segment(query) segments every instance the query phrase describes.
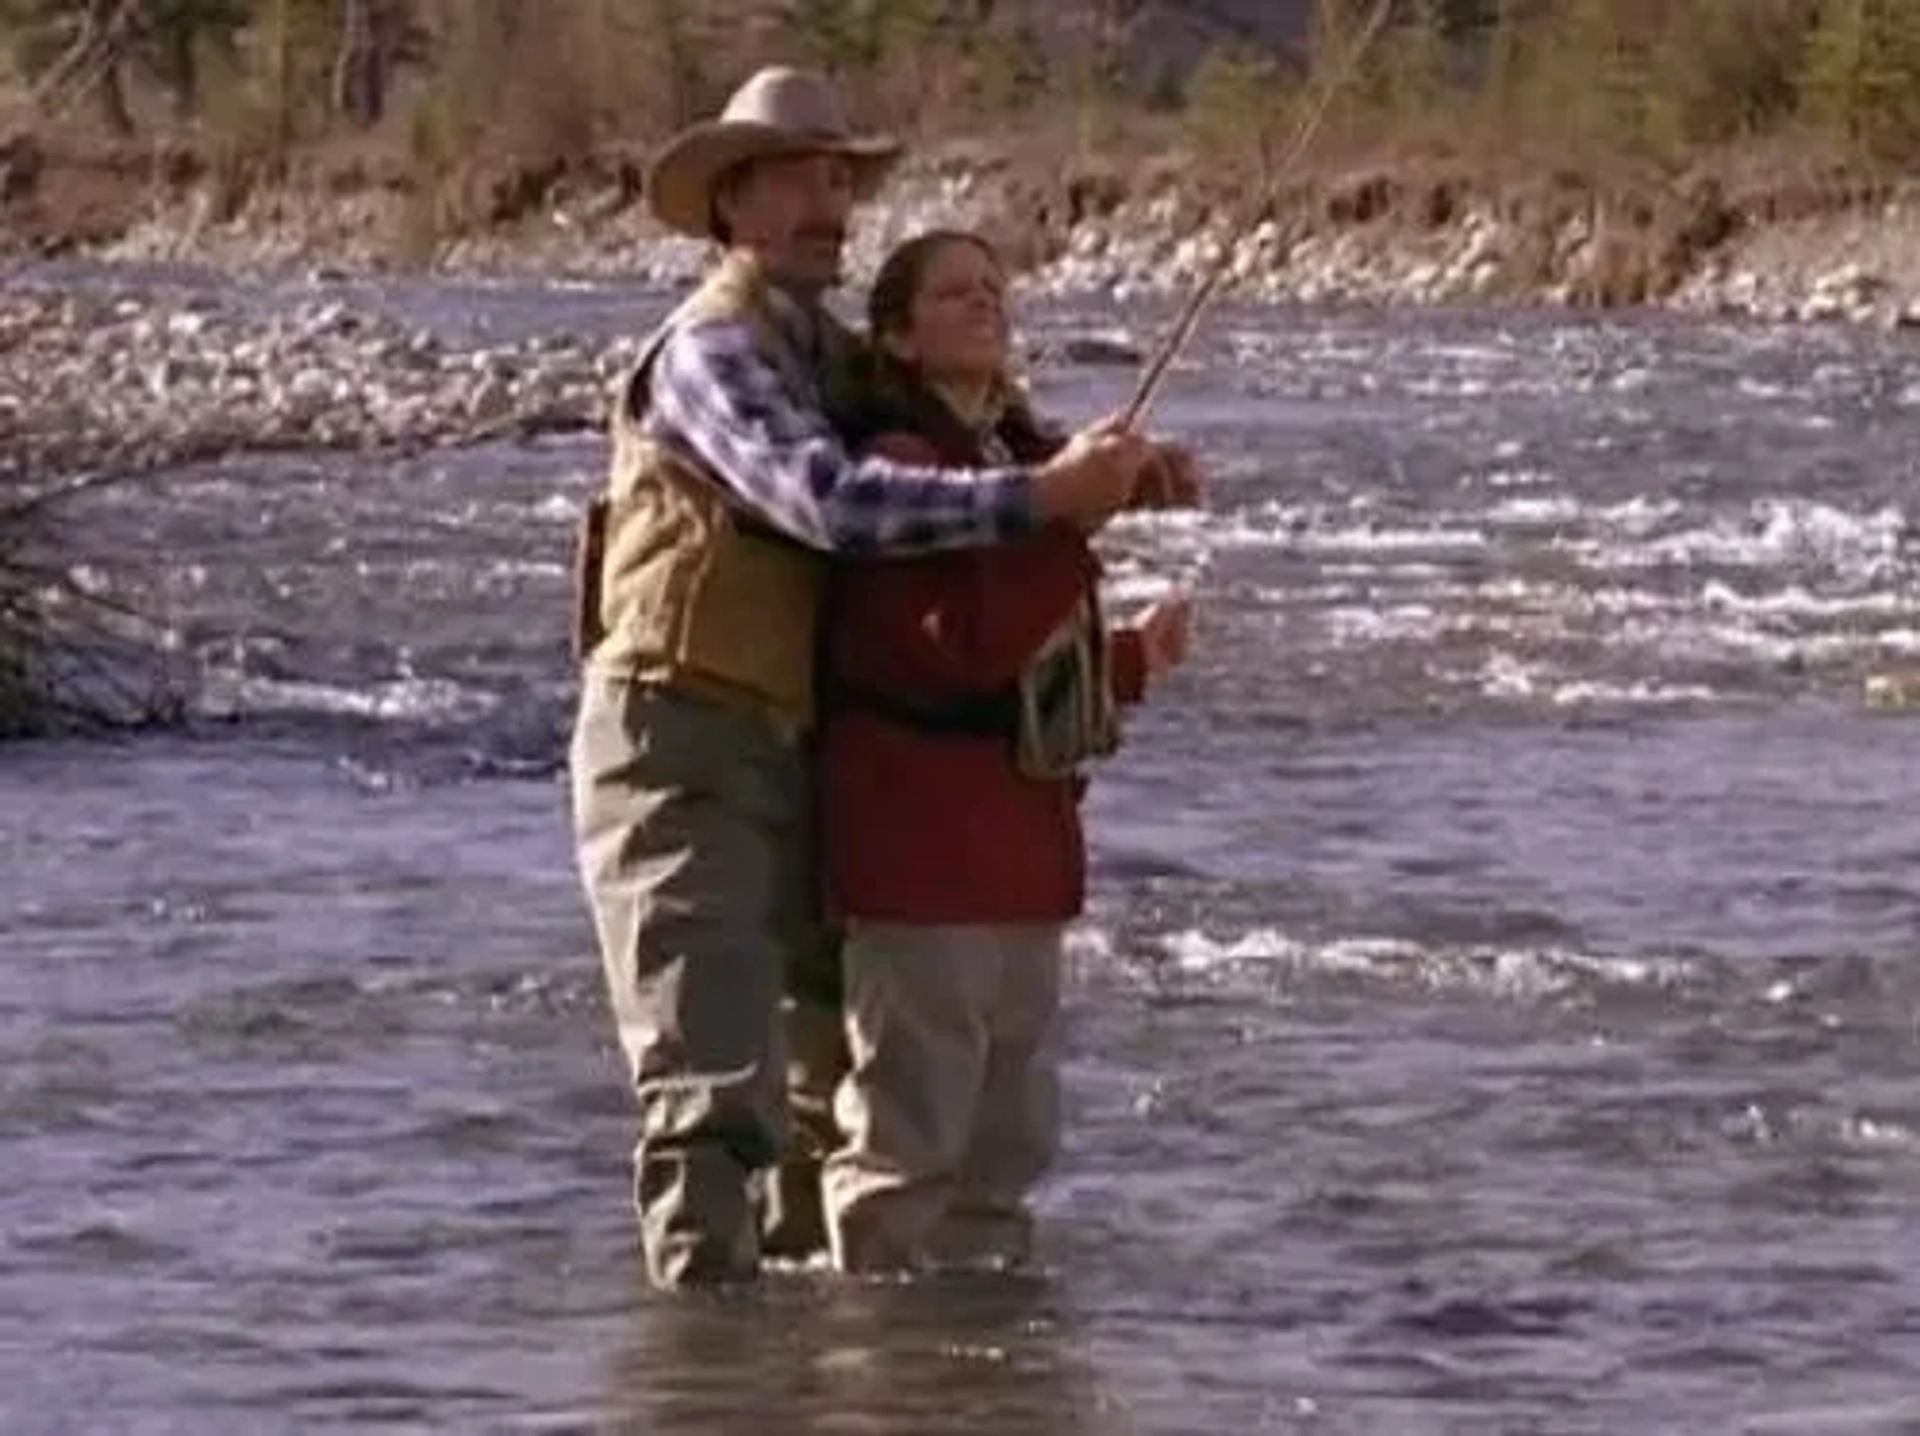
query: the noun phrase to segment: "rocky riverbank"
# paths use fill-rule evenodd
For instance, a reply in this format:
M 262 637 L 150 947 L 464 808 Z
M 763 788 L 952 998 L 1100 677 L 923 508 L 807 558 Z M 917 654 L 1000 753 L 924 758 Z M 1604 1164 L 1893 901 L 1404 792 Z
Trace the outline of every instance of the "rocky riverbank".
M 324 279 L 301 301 L 271 308 L 211 291 L 21 288 L 0 298 L 0 475 L 31 483 L 91 470 L 143 470 L 236 451 L 287 448 L 416 448 L 586 426 L 596 421 L 607 381 L 631 356 L 630 341 L 599 348 L 557 337 L 493 346 L 462 348 L 332 296 Z
M 1022 272 L 1027 288 L 1049 294 L 1130 296 L 1184 291 L 1226 245 L 1229 294 L 1256 301 L 1388 304 L 1499 302 L 1611 308 L 1644 305 L 1774 320 L 1920 324 L 1920 184 L 1828 168 L 1773 169 L 1752 159 L 1679 175 L 1589 177 L 1573 170 L 1496 176 L 1447 162 L 1359 165 L 1324 171 L 1283 190 L 1252 217 L 1234 186 L 1175 156 L 1125 167 L 1089 164 L 1041 168 L 983 147 L 954 146 L 911 162 L 857 226 L 852 278 L 861 279 L 893 240 L 933 224 L 960 223 L 992 232 Z M 617 184 L 553 186 L 503 220 L 463 234 L 423 234 L 420 201 L 394 181 L 256 194 L 229 217 L 208 183 L 157 188 L 115 224 L 96 223 L 66 249 L 110 261 L 186 261 L 238 269 L 427 267 L 449 273 L 616 275 L 662 283 L 682 281 L 700 266 L 703 247 L 665 236 L 644 217 L 627 165 Z
M 1900 189 L 1740 190 L 1706 179 L 1630 203 L 1567 179 L 1499 190 L 1440 173 L 1358 172 L 1295 186 L 1249 223 L 1168 169 L 1038 180 L 990 157 L 953 151 L 912 165 L 856 226 L 849 276 L 858 284 L 897 239 L 933 224 L 962 224 L 992 232 L 1015 261 L 1028 294 L 1132 297 L 1185 292 L 1227 246 L 1227 294 L 1275 302 L 1401 304 L 1496 302 L 1596 306 L 1645 305 L 1768 319 L 1920 325 L 1920 200 Z M 77 252 L 107 263 L 187 262 L 235 271 L 305 271 L 310 281 L 297 303 L 267 307 L 218 290 L 17 284 L 0 295 L 0 478 L 41 479 L 96 469 L 146 469 L 236 450 L 297 446 L 424 447 L 595 425 L 609 380 L 632 358 L 634 337 L 606 344 L 562 334 L 467 348 L 350 303 L 333 278 L 400 267 L 390 244 L 405 200 L 378 186 L 347 196 L 262 195 L 227 221 L 213 221 L 204 192 L 189 189 Z M 441 245 L 431 263 L 448 274 L 597 275 L 668 286 L 689 280 L 704 260 L 703 246 L 661 235 L 634 204 L 582 191 L 558 196 L 514 224 Z M 1136 358 L 1124 345 L 1100 357 Z
M 509 342 L 454 339 L 359 302 L 353 274 L 404 269 L 391 241 L 405 201 L 382 189 L 335 197 L 267 196 L 220 222 L 193 190 L 154 204 L 144 218 L 60 251 L 107 265 L 83 285 L 67 285 L 26 263 L 0 293 L 0 733 L 44 722 L 52 682 L 96 696 L 64 701 L 64 711 L 128 711 L 151 714 L 146 691 L 117 688 L 130 665 L 96 658 L 126 647 L 112 608 L 92 601 L 42 494 L 228 453 L 287 448 L 417 449 L 596 427 L 610 380 L 632 360 L 637 340 L 548 332 Z M 1480 302 L 1655 307 L 1784 321 L 1920 325 L 1920 201 L 1900 186 L 1782 196 L 1701 182 L 1655 203 L 1606 202 L 1576 183 L 1497 192 L 1441 177 L 1357 174 L 1300 185 L 1243 227 L 1174 174 L 1084 175 L 1041 182 L 987 162 L 952 156 L 910 168 L 856 227 L 849 277 L 859 284 L 892 242 L 932 224 L 962 224 L 992 232 L 1018 265 L 1026 294 L 1127 299 L 1184 292 L 1228 243 L 1228 293 L 1252 300 L 1397 305 Z M 431 266 L 449 275 L 601 276 L 666 287 L 688 281 L 704 261 L 703 246 L 661 236 L 636 208 L 603 193 L 574 193 L 506 226 L 440 245 Z M 156 262 L 299 276 L 292 285 L 170 286 L 132 268 Z M 1070 339 L 1051 359 L 1135 364 L 1154 335 Z M 35 524 L 13 522 L 25 503 Z
M 636 358 L 640 334 L 604 342 L 554 331 L 501 343 L 458 344 L 337 296 L 332 277 L 320 273 L 293 304 L 263 305 L 257 297 L 144 285 L 20 288 L 0 296 L 0 491 L 31 493 L 94 475 L 131 474 L 238 452 L 303 448 L 416 450 L 587 429 L 601 424 L 609 385 Z M 1060 357 L 1081 362 L 1138 362 L 1139 352 L 1123 340 L 1091 335 L 1065 342 Z

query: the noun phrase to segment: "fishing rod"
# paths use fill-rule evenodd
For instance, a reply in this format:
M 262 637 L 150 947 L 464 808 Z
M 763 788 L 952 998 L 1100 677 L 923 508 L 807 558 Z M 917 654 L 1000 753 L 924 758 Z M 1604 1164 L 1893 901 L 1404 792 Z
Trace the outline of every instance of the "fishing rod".
M 1154 398 L 1171 365 L 1191 337 L 1202 311 L 1229 271 L 1236 245 L 1252 226 L 1250 215 L 1229 235 L 1145 370 L 1120 424 L 1123 429 L 1135 428 Z M 1318 95 L 1312 96 L 1277 167 L 1263 166 L 1268 191 L 1277 176 L 1299 161 L 1321 128 L 1334 100 L 1353 77 L 1364 54 L 1392 14 L 1395 0 L 1378 0 L 1364 28 L 1326 77 Z

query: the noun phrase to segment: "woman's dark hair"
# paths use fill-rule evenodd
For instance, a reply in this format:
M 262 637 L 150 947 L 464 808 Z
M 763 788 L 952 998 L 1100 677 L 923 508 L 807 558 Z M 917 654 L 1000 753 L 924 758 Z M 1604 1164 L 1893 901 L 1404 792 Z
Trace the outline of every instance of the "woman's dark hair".
M 955 244 L 973 246 L 1004 274 L 1004 264 L 996 248 L 980 234 L 956 229 L 932 229 L 902 243 L 889 254 L 871 284 L 868 306 L 869 330 L 876 341 L 887 335 L 903 333 L 910 325 L 913 303 L 920 293 L 928 267 L 939 252 Z
M 921 421 L 938 424 L 947 411 L 926 389 L 915 369 L 890 354 L 883 342 L 887 336 L 903 334 L 911 325 L 913 304 L 920 295 L 930 264 L 941 251 L 953 245 L 971 245 L 1003 273 L 1005 266 L 997 249 L 980 234 L 960 229 L 933 229 L 897 245 L 882 264 L 870 287 L 867 314 L 871 354 L 873 397 L 879 409 L 920 416 Z M 996 378 L 1003 408 L 1000 429 L 1022 454 L 1051 451 L 1058 441 L 1034 417 L 1022 387 L 1005 371 Z M 929 421 L 929 402 L 934 412 Z

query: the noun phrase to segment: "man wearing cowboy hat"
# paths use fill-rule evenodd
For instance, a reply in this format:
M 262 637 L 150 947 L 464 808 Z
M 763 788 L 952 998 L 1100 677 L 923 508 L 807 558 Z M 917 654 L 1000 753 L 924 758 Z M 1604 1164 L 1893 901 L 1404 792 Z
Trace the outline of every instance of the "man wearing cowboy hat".
M 826 555 L 911 553 L 999 543 L 1050 521 L 1093 526 L 1134 503 L 1144 470 L 1181 466 L 1180 497 L 1194 488 L 1185 458 L 1132 434 L 1089 428 L 1043 467 L 953 471 L 850 458 L 828 419 L 853 372 L 857 341 L 826 314 L 820 299 L 838 283 L 851 205 L 874 194 L 901 148 L 893 138 L 854 135 L 824 79 L 779 67 L 757 73 L 733 96 L 719 120 L 692 126 L 663 147 L 647 176 L 650 210 L 670 230 L 720 243 L 725 258 L 655 334 L 614 399 L 611 483 L 584 527 L 577 637 L 585 668 L 571 754 L 575 835 L 613 1009 L 641 1111 L 634 1191 L 648 1273 L 662 1287 L 751 1278 L 764 1249 L 802 1250 L 819 1242 L 816 1169 L 795 1157 L 786 1102 L 818 1123 L 813 1145 L 824 1147 L 839 1045 L 836 963 L 814 916 L 809 750 L 816 615 Z M 766 1238 L 755 1216 L 755 1192 L 769 1171 Z

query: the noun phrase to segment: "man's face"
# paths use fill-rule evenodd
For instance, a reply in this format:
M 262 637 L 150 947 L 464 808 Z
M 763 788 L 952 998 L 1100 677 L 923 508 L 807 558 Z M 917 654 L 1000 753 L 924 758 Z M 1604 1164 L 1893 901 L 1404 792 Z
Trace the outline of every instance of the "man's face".
M 753 161 L 723 185 L 716 205 L 730 229 L 731 244 L 755 251 L 770 274 L 794 286 L 819 292 L 837 285 L 854 194 L 854 173 L 852 163 L 841 155 L 809 154 Z

